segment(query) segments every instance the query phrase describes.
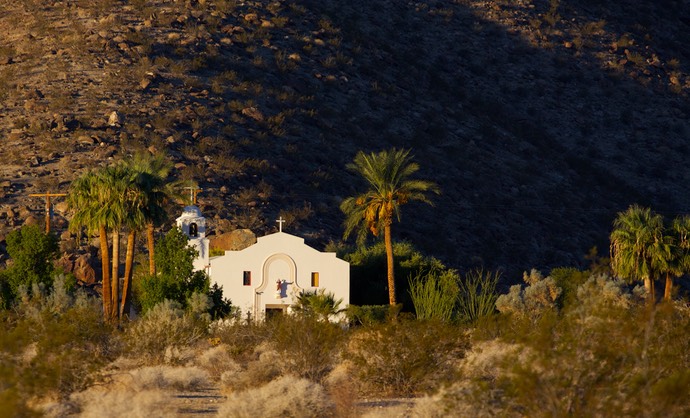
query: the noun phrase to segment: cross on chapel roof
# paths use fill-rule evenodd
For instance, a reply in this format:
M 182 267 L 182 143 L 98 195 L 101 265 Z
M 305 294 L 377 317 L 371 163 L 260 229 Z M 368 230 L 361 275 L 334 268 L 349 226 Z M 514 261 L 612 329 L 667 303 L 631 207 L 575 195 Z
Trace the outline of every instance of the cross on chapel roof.
M 277 220 L 276 221 L 279 225 L 279 232 L 282 232 L 283 223 L 286 221 L 284 220 L 281 215 L 280 218 Z

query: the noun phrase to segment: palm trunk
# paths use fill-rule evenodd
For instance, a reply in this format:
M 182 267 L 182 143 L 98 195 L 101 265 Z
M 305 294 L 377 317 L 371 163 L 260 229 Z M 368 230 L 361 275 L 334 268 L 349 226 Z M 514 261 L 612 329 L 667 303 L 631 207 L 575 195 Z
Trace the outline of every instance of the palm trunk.
M 119 231 L 115 230 L 113 232 L 112 267 L 111 294 L 112 309 L 111 314 L 114 321 L 118 319 L 119 293 Z
M 111 303 L 111 287 L 109 259 L 109 253 L 107 235 L 107 231 L 104 225 L 99 225 L 99 236 L 101 251 L 102 273 L 102 298 L 104 317 L 106 321 L 110 321 L 112 308 Z
M 155 253 L 154 230 L 154 225 L 151 221 L 147 225 L 147 244 L 149 255 L 149 274 L 154 277 L 156 273 L 154 257 Z
M 666 279 L 664 296 L 664 300 L 668 302 L 672 301 L 671 300 L 672 291 L 673 287 L 673 278 L 671 274 L 667 273 L 666 275 Z
M 395 287 L 394 270 L 394 263 L 392 241 L 391 234 L 391 230 L 390 223 L 384 227 L 384 238 L 386 251 L 387 263 L 387 275 L 389 295 L 389 302 L 391 306 L 396 305 Z
M 644 286 L 646 290 L 648 297 L 649 297 L 648 302 L 650 305 L 654 305 L 656 302 L 655 290 L 655 286 L 654 282 L 651 277 L 645 277 L 644 280 Z
M 130 230 L 128 234 L 127 243 L 127 249 L 125 267 L 125 273 L 122 294 L 122 299 L 120 307 L 120 318 L 128 317 L 130 311 L 131 291 L 133 268 L 134 251 L 136 235 L 136 231 Z

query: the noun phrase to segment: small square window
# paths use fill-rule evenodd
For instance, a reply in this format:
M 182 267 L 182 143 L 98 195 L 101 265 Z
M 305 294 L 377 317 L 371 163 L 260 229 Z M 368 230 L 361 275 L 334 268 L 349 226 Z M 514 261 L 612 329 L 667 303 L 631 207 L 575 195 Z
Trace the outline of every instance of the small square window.
M 312 272 L 311 275 L 311 286 L 314 287 L 319 287 L 319 273 L 317 272 Z
M 251 271 L 244 271 L 243 274 L 243 285 L 246 286 L 251 286 Z

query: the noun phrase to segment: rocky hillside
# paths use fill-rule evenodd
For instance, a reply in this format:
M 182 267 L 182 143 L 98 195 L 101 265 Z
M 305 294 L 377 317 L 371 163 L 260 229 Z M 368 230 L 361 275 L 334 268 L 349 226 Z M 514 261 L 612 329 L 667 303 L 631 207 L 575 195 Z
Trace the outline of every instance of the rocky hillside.
M 67 191 L 71 180 L 85 170 L 143 149 L 167 153 L 175 163 L 177 178 L 196 181 L 204 189 L 199 202 L 218 233 L 242 226 L 261 234 L 275 230 L 278 215 L 289 219 L 286 228 L 319 247 L 342 236 L 339 201 L 361 189 L 360 180 L 344 168 L 358 150 L 373 151 L 395 146 L 412 148 L 424 176 L 437 181 L 443 192 L 433 207 L 409 205 L 394 233 L 459 270 L 478 265 L 507 270 L 510 275 L 532 267 L 578 266 L 589 248 L 597 244 L 606 253 L 607 238 L 614 215 L 636 201 L 671 217 L 689 211 L 690 196 L 686 191 L 690 153 L 690 3 L 686 1 L 502 0 L 494 1 L 302 0 L 286 1 L 184 0 L 4 0 L 0 6 L 0 198 L 0 226 L 4 234 L 31 216 L 42 217 L 43 201 L 28 194 Z

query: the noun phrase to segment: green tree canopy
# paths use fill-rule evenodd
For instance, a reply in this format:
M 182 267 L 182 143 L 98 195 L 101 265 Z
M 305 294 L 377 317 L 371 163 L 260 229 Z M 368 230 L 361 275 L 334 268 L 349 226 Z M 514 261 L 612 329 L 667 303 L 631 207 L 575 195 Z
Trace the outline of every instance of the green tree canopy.
M 138 299 L 144 312 L 166 299 L 175 301 L 185 305 L 188 298 L 195 293 L 209 293 L 210 287 L 210 280 L 204 271 L 194 271 L 193 262 L 197 255 L 197 251 L 192 247 L 188 245 L 188 238 L 179 228 L 174 227 L 157 243 L 155 252 L 156 276 L 145 276 L 140 279 L 137 288 Z

